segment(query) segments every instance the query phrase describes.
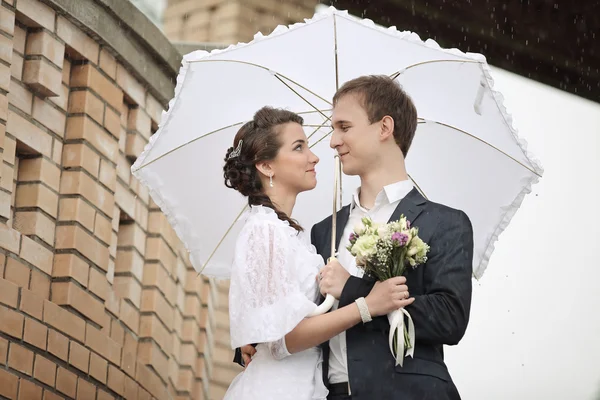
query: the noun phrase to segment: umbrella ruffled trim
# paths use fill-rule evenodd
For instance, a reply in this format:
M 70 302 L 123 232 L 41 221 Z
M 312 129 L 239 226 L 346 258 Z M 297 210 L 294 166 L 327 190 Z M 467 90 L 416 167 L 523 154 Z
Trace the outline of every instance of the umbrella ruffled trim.
M 330 7 L 317 13 L 311 18 L 288 26 L 280 25 L 276 27 L 272 33 L 265 36 L 259 31 L 250 42 L 233 44 L 224 49 L 215 49 L 210 51 L 200 50 L 194 51 L 185 55 L 178 75 L 173 98 L 169 102 L 167 110 L 162 113 L 158 130 L 151 138 L 140 156 L 133 165 L 131 169 L 133 174 L 141 183 L 150 188 L 146 179 L 136 171 L 144 162 L 153 144 L 160 136 L 162 129 L 175 105 L 183 86 L 190 63 L 209 58 L 214 55 L 225 53 L 241 48 L 263 40 L 267 40 L 287 33 L 291 31 L 327 18 L 334 15 L 351 20 L 362 25 L 431 49 L 478 62 L 481 68 L 494 99 L 514 139 L 521 148 L 531 167 L 535 173 L 524 182 L 524 187 L 511 204 L 505 207 L 506 211 L 503 217 L 497 225 L 495 230 L 486 237 L 487 245 L 478 266 L 474 267 L 473 275 L 477 279 L 481 278 L 486 268 L 495 247 L 495 243 L 506 228 L 522 203 L 526 194 L 530 193 L 534 184 L 538 182 L 543 173 L 543 168 L 540 161 L 528 149 L 527 141 L 519 135 L 517 130 L 513 125 L 513 121 L 504 104 L 504 96 L 493 88 L 494 81 L 491 75 L 491 69 L 487 63 L 484 55 L 478 53 L 464 52 L 456 48 L 444 49 L 433 39 L 422 40 L 418 34 L 410 31 L 399 31 L 394 25 L 387 28 L 376 25 L 371 19 L 362 19 L 352 16 L 346 11 L 341 11 Z M 191 234 L 191 230 L 185 228 L 186 223 L 173 215 L 159 191 L 149 189 L 152 198 L 162 211 L 188 251 L 189 247 L 185 240 L 184 232 Z

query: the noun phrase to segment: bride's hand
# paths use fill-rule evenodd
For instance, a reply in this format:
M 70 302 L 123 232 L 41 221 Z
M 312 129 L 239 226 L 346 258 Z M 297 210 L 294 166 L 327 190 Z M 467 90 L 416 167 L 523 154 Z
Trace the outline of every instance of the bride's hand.
M 321 269 L 317 277 L 321 294 L 325 295 L 330 294 L 337 299 L 339 299 L 346 283 L 350 275 L 349 273 L 337 260 L 333 259 Z
M 250 364 L 252 360 L 252 356 L 256 353 L 256 350 L 254 346 L 250 345 L 246 345 L 240 348 L 240 350 L 242 355 L 242 359 L 244 363 L 245 369 Z

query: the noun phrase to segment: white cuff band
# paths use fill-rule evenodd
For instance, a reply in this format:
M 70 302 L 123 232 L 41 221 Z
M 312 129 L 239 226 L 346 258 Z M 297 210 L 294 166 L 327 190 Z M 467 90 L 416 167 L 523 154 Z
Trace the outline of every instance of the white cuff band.
M 361 318 L 363 323 L 367 323 L 373 320 L 372 319 L 372 318 L 367 305 L 366 301 L 364 297 L 361 297 L 355 300 L 356 305 L 357 304 Z

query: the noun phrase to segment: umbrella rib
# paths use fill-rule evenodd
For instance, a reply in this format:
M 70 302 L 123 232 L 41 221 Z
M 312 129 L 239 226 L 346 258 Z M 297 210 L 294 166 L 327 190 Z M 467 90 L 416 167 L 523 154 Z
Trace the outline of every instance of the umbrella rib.
M 242 215 L 245 210 L 246 210 L 247 206 L 244 206 L 232 223 L 228 228 L 224 235 L 221 238 L 218 243 L 215 247 L 207 260 L 204 264 L 201 269 L 198 273 L 199 276 L 201 273 L 206 267 L 218 249 L 222 244 L 226 236 L 228 235 L 235 224 L 239 219 Z
M 263 69 L 272 73 L 277 77 L 283 78 L 303 89 L 330 105 L 332 105 L 332 103 L 321 96 L 315 93 L 303 85 L 284 75 L 267 67 L 258 64 L 245 61 L 237 60 L 196 60 L 194 61 L 190 61 L 190 63 L 195 63 L 218 62 L 227 62 L 244 64 L 252 66 Z
M 413 178 L 410 174 L 407 174 L 409 178 L 413 183 L 416 187 L 419 192 L 428 200 L 429 200 L 428 198 L 416 181 Z
M 158 157 L 150 161 L 145 163 L 138 167 L 135 171 L 138 171 L 143 168 L 178 150 L 196 141 L 221 131 L 235 126 L 240 125 L 245 123 L 245 121 L 236 123 L 214 130 L 180 145 L 162 154 Z
M 443 60 L 430 60 L 417 63 L 408 66 L 388 76 L 393 80 L 394 80 L 400 75 L 410 69 L 420 66 L 432 63 L 450 62 L 465 63 L 472 63 L 481 64 L 481 62 L 480 61 L 470 60 L 462 60 L 447 59 Z
M 309 105 L 314 108 L 314 110 L 321 114 L 324 117 L 328 120 L 330 120 L 330 117 L 329 117 L 322 112 L 319 108 L 315 106 L 290 86 L 277 74 L 275 74 L 275 77 L 288 88 L 294 93 L 307 103 Z
M 423 119 L 421 117 L 419 123 L 433 123 L 450 128 L 451 129 L 455 130 L 483 143 L 488 146 L 504 155 L 539 177 L 542 176 L 537 172 L 528 166 L 491 144 L 482 139 L 463 130 L 458 128 L 441 122 Z

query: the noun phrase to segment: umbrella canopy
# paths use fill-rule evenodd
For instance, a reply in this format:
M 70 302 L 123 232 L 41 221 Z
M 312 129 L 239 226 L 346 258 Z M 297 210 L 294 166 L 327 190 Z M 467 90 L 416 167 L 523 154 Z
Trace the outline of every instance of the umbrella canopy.
M 194 267 L 206 275 L 221 278 L 229 277 L 233 249 L 247 200 L 236 192 L 224 186 L 222 169 L 225 152 L 239 128 L 262 106 L 285 108 L 300 114 L 312 149 L 320 158 L 317 189 L 299 196 L 293 215 L 306 228 L 330 214 L 334 164 L 333 152 L 329 147 L 331 100 L 336 90 L 346 81 L 368 74 L 385 74 L 397 80 L 414 101 L 419 117 L 417 133 L 406 161 L 409 174 L 418 189 L 429 199 L 465 211 L 473 223 L 475 248 L 473 269 L 476 278 L 482 276 L 500 232 L 506 227 L 527 193 L 542 174 L 542 167 L 527 150 L 524 141 L 520 139 L 504 106 L 502 96 L 494 90 L 489 68 L 483 56 L 440 48 L 433 40 L 423 41 L 414 33 L 376 26 L 372 21 L 356 18 L 330 7 L 303 23 L 279 27 L 269 36 L 256 35 L 252 42 L 210 52 L 198 51 L 184 56 L 173 99 L 163 116 L 158 130 L 132 168 L 133 174 L 150 189 L 151 196 L 161 208 L 188 250 Z M 344 176 L 343 180 L 343 201 L 347 203 L 359 183 L 358 178 Z

